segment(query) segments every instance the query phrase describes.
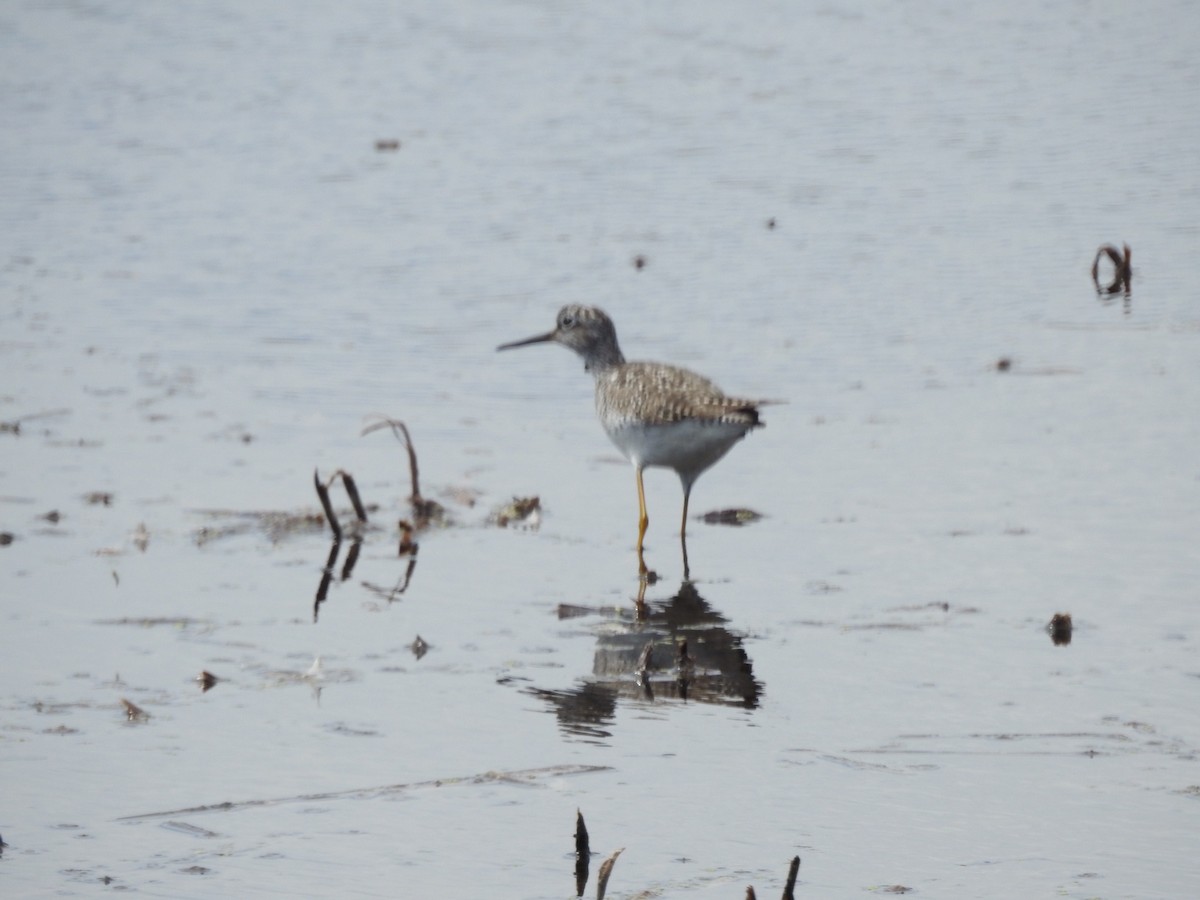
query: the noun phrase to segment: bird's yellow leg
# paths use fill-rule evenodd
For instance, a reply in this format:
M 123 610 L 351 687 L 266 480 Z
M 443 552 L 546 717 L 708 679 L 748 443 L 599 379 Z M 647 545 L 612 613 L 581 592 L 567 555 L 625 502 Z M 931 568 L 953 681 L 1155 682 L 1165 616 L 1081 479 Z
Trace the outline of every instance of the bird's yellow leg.
M 648 527 L 648 515 L 645 503 L 642 467 L 636 468 L 636 478 L 638 494 L 639 508 L 637 551 L 640 557 L 642 553 L 643 543 L 644 536 Z

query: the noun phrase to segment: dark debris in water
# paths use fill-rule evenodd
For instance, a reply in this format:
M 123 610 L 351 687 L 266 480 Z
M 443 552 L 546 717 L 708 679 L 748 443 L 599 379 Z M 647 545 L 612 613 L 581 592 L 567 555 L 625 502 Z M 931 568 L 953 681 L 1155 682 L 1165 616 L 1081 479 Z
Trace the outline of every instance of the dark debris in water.
M 418 660 L 422 659 L 429 651 L 430 645 L 418 634 L 408 648 Z
M 194 680 L 200 684 L 202 692 L 206 693 L 210 690 L 218 683 L 220 679 L 212 673 L 204 670 Z
M 1072 616 L 1068 613 L 1056 613 L 1045 627 L 1055 646 L 1065 646 L 1071 643 L 1073 632 Z
M 541 510 L 540 498 L 536 496 L 529 497 L 514 497 L 512 501 L 502 506 L 493 513 L 489 520 L 493 524 L 502 528 L 514 526 L 535 530 L 540 526 Z
M 763 515 L 752 510 L 744 508 L 731 508 L 706 513 L 698 518 L 707 524 L 724 525 L 738 527 L 761 520 Z
M 782 896 L 782 900 L 794 900 L 794 890 L 801 862 L 800 857 L 797 855 L 790 861 L 784 889 Z M 752 885 L 747 887 L 746 894 L 746 900 L 755 900 L 756 894 Z
M 151 716 L 146 711 L 132 702 L 125 698 L 121 698 L 120 702 L 125 712 L 127 720 L 131 722 L 140 722 L 148 720 Z
M 1112 244 L 1104 244 L 1096 252 L 1091 270 L 1091 275 L 1096 292 L 1102 297 L 1123 294 L 1127 304 L 1131 298 L 1132 278 L 1131 247 L 1124 243 L 1121 251 Z M 1112 272 L 1107 285 L 1101 281 L 1101 261 L 1106 257 L 1112 263 Z M 1126 312 L 1130 308 L 1126 305 Z

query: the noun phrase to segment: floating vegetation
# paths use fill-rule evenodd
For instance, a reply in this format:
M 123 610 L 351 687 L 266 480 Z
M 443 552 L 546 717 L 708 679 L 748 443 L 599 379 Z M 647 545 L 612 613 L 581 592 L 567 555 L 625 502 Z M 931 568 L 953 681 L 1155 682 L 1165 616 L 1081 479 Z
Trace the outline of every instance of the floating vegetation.
M 540 526 L 541 512 L 540 498 L 536 496 L 529 497 L 514 497 L 511 502 L 504 505 L 494 512 L 488 520 L 502 529 L 512 525 L 535 531 Z
M 339 468 L 325 479 L 314 469 L 313 484 L 321 511 L 232 510 L 228 509 L 198 510 L 202 514 L 222 521 L 199 528 L 192 536 L 199 547 L 216 540 L 258 532 L 264 533 L 273 542 L 327 528 L 333 538 L 313 602 L 313 621 L 318 621 L 320 610 L 335 582 L 347 582 L 353 577 L 365 536 L 380 529 L 370 521 L 382 507 L 364 502 L 354 474 Z M 410 493 L 407 498 L 408 516 L 397 521 L 399 536 L 396 557 L 408 558 L 404 571 L 391 586 L 362 579 L 361 585 L 387 603 L 395 602 L 409 587 L 417 562 L 420 534 L 433 527 L 446 527 L 454 524 L 444 505 L 422 494 L 417 453 L 408 426 L 401 420 L 377 415 L 362 429 L 361 436 L 388 429 L 405 448 L 410 480 Z M 516 497 L 487 519 L 490 525 L 536 529 L 540 524 L 541 508 L 540 497 Z M 450 493 L 456 501 L 467 507 L 475 506 L 477 493 L 467 488 L 457 488 Z M 340 482 L 350 503 L 350 511 L 335 509 L 330 492 Z M 143 525 L 133 535 L 134 546 L 143 549 L 150 538 Z M 349 539 L 349 547 L 342 562 L 342 539 Z
M 709 512 L 698 518 L 707 524 L 712 524 L 738 527 L 761 520 L 765 516 L 752 510 L 744 508 L 732 508 Z
M 219 518 L 236 520 L 215 526 L 205 526 L 194 532 L 193 539 L 199 547 L 216 540 L 257 532 L 265 533 L 272 543 L 277 543 L 286 537 L 323 529 L 326 525 L 326 519 L 321 513 L 311 512 L 259 511 L 248 511 L 221 509 L 197 511 L 202 515 Z
M 362 430 L 362 436 L 387 428 L 404 445 L 408 459 L 411 491 L 408 500 L 412 519 L 399 519 L 400 539 L 397 552 L 398 557 L 408 557 L 407 569 L 395 586 L 389 589 L 366 581 L 361 582 L 364 587 L 391 603 L 407 590 L 414 571 L 419 547 L 414 535 L 432 525 L 447 525 L 451 521 L 442 504 L 422 496 L 419 481 L 419 467 L 415 448 L 405 422 L 381 415 Z M 351 577 L 361 548 L 362 526 L 367 523 L 366 513 L 352 475 L 339 469 L 326 483 L 314 471 L 314 484 L 328 523 L 333 534 L 333 542 L 314 601 L 313 620 L 318 621 L 320 606 L 326 601 L 333 579 L 343 533 L 329 499 L 328 489 L 334 481 L 340 478 L 350 498 L 359 524 L 354 533 L 354 539 L 341 570 L 340 580 L 344 582 Z M 425 653 L 417 653 L 418 659 Z

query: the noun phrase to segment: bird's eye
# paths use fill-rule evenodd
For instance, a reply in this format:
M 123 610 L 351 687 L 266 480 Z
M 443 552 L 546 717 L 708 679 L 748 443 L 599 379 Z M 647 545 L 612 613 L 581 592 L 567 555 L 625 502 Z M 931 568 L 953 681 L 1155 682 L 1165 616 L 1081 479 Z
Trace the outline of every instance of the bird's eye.
M 564 314 L 560 320 L 560 326 L 567 329 L 575 327 L 576 321 L 575 316 L 571 314 Z

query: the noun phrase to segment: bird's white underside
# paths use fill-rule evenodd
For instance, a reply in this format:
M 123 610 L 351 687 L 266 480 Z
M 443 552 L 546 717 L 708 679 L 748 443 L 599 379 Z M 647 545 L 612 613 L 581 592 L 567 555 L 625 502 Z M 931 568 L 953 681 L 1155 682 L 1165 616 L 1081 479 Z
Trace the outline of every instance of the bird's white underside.
M 691 483 L 701 473 L 721 458 L 750 429 L 746 424 L 691 420 L 684 420 L 663 425 L 644 425 L 632 424 L 608 429 L 609 438 L 636 467 L 666 467 L 676 469 L 685 483 Z

